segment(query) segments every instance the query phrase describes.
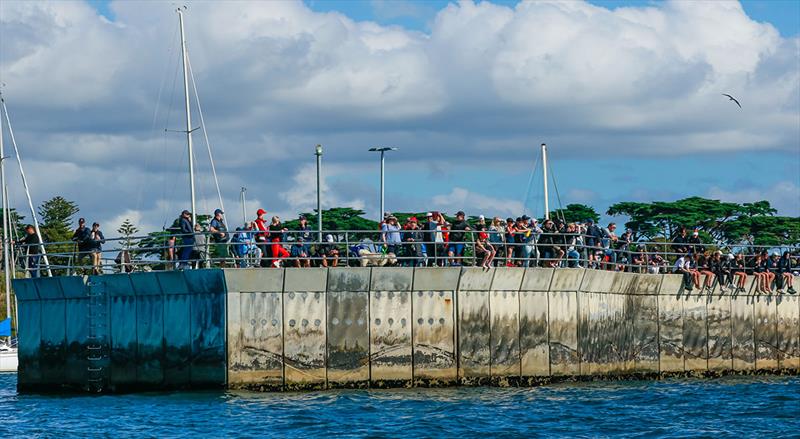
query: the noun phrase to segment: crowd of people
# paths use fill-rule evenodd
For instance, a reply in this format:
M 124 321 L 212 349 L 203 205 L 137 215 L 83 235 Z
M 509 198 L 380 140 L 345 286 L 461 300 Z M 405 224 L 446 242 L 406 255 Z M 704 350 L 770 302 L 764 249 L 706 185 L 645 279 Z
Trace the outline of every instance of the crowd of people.
M 386 213 L 377 230 L 328 233 L 322 238 L 301 215 L 296 226 L 289 230 L 278 215 L 269 217 L 264 209 L 257 210 L 255 219 L 232 231 L 227 228 L 223 210 L 217 208 L 206 228 L 193 222 L 193 217 L 187 209 L 182 212 L 172 233 L 165 238 L 164 257 L 167 269 L 184 269 L 223 265 L 242 267 L 337 267 L 342 260 L 369 265 L 431 266 L 530 267 L 587 268 L 645 273 L 678 273 L 683 275 L 686 290 L 711 289 L 715 281 L 723 290 L 740 291 L 745 288 L 747 275 L 755 275 L 757 292 L 770 293 L 774 284 L 777 290 L 793 293 L 793 270 L 797 265 L 797 255 L 747 251 L 725 254 L 702 241 L 698 229 L 690 233 L 683 227 L 671 243 L 637 243 L 630 228 L 617 236 L 617 225 L 612 222 L 603 227 L 588 219 L 582 222 L 569 222 L 548 218 L 542 221 L 526 216 L 503 219 L 497 216 L 488 221 L 483 215 L 469 220 L 461 210 L 450 220 L 440 211 L 425 213 L 424 218 L 406 217 L 402 223 L 394 214 Z M 76 245 L 76 266 L 90 256 L 93 274 L 102 274 L 102 245 L 106 240 L 97 222 L 89 228 L 81 217 L 72 238 Z M 24 242 L 28 248 L 29 265 L 38 267 L 40 247 L 36 233 L 29 225 Z M 124 272 L 133 270 L 130 253 L 124 249 L 117 254 L 116 263 Z

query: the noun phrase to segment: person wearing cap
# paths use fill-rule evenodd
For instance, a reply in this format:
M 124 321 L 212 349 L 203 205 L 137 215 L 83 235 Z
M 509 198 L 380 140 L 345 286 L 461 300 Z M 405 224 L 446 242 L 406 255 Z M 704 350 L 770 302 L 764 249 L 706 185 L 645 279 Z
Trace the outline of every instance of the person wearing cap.
M 474 230 L 479 232 L 484 231 L 484 232 L 488 230 L 488 228 L 484 215 L 479 215 L 478 219 L 473 228 Z
M 299 225 L 297 231 L 297 243 L 292 246 L 291 256 L 295 259 L 295 265 L 298 267 L 310 267 L 310 257 L 311 253 L 310 246 L 313 239 L 312 232 L 304 215 L 299 215 Z
M 399 247 L 402 242 L 400 232 L 401 228 L 396 217 L 392 215 L 386 217 L 381 225 L 381 239 L 383 243 L 383 247 L 386 251 L 386 253 L 391 253 L 395 255 L 399 254 Z
M 427 213 L 426 217 L 427 221 L 425 225 L 424 242 L 427 251 L 427 255 L 430 257 L 429 264 L 434 266 L 438 264 L 438 259 L 440 255 L 438 252 L 436 241 L 437 235 L 441 235 L 441 233 L 436 232 L 441 230 L 438 220 L 438 212 Z
M 696 228 L 688 239 L 687 238 L 687 243 L 691 252 L 695 254 L 702 253 L 704 252 L 704 246 L 699 236 L 699 232 Z
M 228 257 L 228 244 L 229 238 L 227 228 L 224 219 L 224 212 L 220 209 L 215 209 L 214 216 L 210 222 L 209 229 L 214 244 L 212 248 L 212 258 L 218 259 L 222 259 L 222 264 L 225 263 L 224 259 Z
M 465 246 L 466 232 L 472 230 L 469 226 L 465 219 L 465 213 L 462 211 L 458 211 L 454 222 L 450 227 L 448 254 L 451 266 L 461 266 L 463 263 L 463 258 L 465 251 Z
M 496 251 L 492 245 L 488 241 L 488 235 L 485 231 L 480 231 L 475 242 L 475 250 L 476 264 L 486 269 L 491 268 Z
M 255 241 L 257 246 L 261 252 L 261 256 L 260 267 L 269 267 L 269 260 L 271 256 L 270 251 L 270 247 L 267 243 L 267 237 L 268 225 L 265 218 L 266 211 L 260 207 L 256 213 L 257 217 L 253 222 L 254 231 L 255 230 L 259 231 L 255 235 Z
M 84 218 L 79 218 L 78 225 L 73 234 L 71 240 L 76 243 L 77 251 L 74 264 L 82 269 L 83 260 L 90 257 L 91 252 L 90 237 L 90 229 L 86 226 Z
M 195 242 L 194 227 L 192 223 L 191 213 L 187 210 L 183 210 L 179 222 L 179 231 L 181 238 L 181 246 L 178 253 L 179 265 L 179 269 L 184 269 L 189 267 L 189 263 Z
M 585 221 L 586 232 L 585 243 L 587 256 L 586 257 L 589 267 L 597 267 L 600 261 L 596 257 L 597 250 L 601 248 L 600 242 L 601 244 L 602 233 L 601 229 L 595 224 L 593 219 L 589 218 Z

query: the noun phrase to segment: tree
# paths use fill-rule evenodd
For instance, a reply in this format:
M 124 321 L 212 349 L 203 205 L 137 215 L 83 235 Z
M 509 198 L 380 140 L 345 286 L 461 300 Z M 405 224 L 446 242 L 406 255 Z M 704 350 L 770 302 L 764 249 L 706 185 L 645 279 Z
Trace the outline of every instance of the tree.
M 15 235 L 20 237 L 24 236 L 24 228 L 25 226 L 24 221 L 25 217 L 19 214 L 15 208 L 9 208 L 9 216 L 11 221 L 12 227 L 9 234 L 10 238 L 14 240 Z M 2 213 L 3 209 L 0 207 L 0 218 L 2 217 Z M 0 226 L 0 233 L 2 233 L 2 226 Z
M 44 202 L 38 209 L 38 213 L 42 220 L 41 229 L 44 241 L 55 242 L 65 242 L 70 240 L 72 235 L 71 226 L 73 221 L 72 218 L 80 210 L 75 202 L 67 200 L 60 196 L 56 196 Z
M 124 241 L 125 249 L 129 249 L 138 243 L 132 238 L 140 231 L 127 217 L 117 230 L 118 233 L 123 237 Z
M 569 204 L 564 208 L 550 212 L 550 218 L 561 218 L 565 223 L 581 222 L 581 223 L 588 219 L 593 220 L 596 224 L 599 220 L 600 216 L 593 207 L 581 204 Z
M 677 235 L 681 227 L 698 230 L 702 239 L 706 242 L 723 243 L 742 240 L 744 236 L 752 236 L 757 243 L 768 245 L 795 243 L 800 242 L 800 218 L 782 217 L 775 217 L 776 210 L 766 201 L 740 204 L 695 197 L 692 197 L 672 202 L 654 202 L 650 203 L 628 202 L 617 203 L 609 207 L 607 214 L 629 216 L 626 226 L 634 231 L 636 238 L 643 237 L 652 240 L 660 236 L 670 239 Z

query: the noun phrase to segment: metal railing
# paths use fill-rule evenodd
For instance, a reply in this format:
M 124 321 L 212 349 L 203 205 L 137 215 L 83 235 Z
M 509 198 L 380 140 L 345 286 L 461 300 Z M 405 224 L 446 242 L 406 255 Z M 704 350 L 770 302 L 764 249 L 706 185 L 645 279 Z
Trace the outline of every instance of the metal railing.
M 48 266 L 37 253 L 41 245 L 12 245 L 15 267 L 36 278 L 49 270 L 56 275 L 75 275 L 220 267 L 226 268 L 341 266 L 465 266 L 577 267 L 646 273 L 671 273 L 674 261 L 688 253 L 697 254 L 696 269 L 711 268 L 714 253 L 742 255 L 742 269 L 749 273 L 760 270 L 753 263 L 753 255 L 765 252 L 789 252 L 792 269 L 797 269 L 800 245 L 762 246 L 736 243 L 726 244 L 651 242 L 628 242 L 575 233 L 508 233 L 496 230 L 466 231 L 412 229 L 384 232 L 377 230 L 340 230 L 322 231 L 325 238 L 319 242 L 317 230 L 270 232 L 255 230 L 238 230 L 219 234 L 204 232 L 185 234 L 166 232 L 144 236 L 116 238 L 94 243 L 59 242 L 42 244 L 49 258 Z

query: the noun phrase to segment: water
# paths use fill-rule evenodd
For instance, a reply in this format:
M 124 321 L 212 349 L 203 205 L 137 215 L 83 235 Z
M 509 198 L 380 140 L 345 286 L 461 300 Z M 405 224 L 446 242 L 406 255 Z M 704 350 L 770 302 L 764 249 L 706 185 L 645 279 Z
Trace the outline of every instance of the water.
M 476 437 L 491 434 L 496 437 L 577 436 L 684 437 L 688 436 L 725 437 L 800 437 L 800 377 L 734 377 L 715 380 L 682 380 L 578 383 L 519 389 L 472 388 L 384 390 L 272 394 L 221 392 L 154 393 L 114 396 L 60 396 L 16 395 L 16 374 L 0 374 L 0 437 L 64 436 L 99 437 L 283 437 L 321 437 L 333 435 L 360 437 Z

